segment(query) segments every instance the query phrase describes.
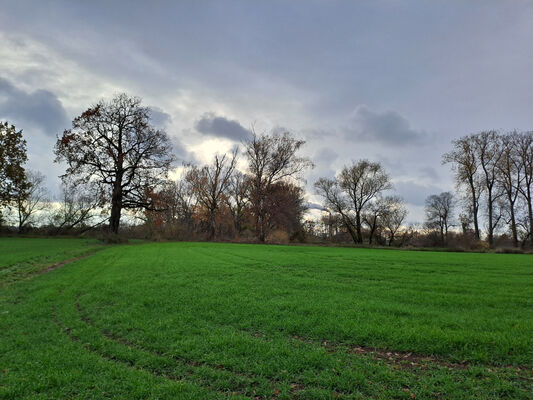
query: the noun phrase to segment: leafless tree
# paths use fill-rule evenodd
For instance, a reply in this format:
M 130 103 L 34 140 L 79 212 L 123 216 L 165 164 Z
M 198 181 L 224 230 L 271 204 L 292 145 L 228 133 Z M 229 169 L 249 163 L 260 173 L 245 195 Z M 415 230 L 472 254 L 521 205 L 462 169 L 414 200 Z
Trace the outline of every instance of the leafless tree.
M 476 153 L 476 147 L 472 135 L 453 141 L 453 150 L 443 155 L 443 163 L 450 163 L 455 173 L 456 182 L 458 188 L 466 187 L 468 192 L 469 204 L 467 208 L 469 214 L 471 214 L 474 227 L 474 232 L 476 239 L 480 240 L 479 217 L 480 199 L 483 189 L 479 172 L 481 167 Z
M 357 239 L 357 243 L 363 243 L 362 228 L 362 217 L 363 213 L 373 200 L 380 195 L 384 191 L 392 188 L 390 177 L 379 163 L 373 162 L 366 160 L 361 160 L 352 163 L 352 165 L 344 167 L 338 177 L 339 186 L 348 196 L 350 200 L 350 208 L 354 211 L 355 217 L 355 228 Z
M 516 154 L 522 173 L 522 182 L 518 189 L 527 207 L 527 225 L 528 235 L 532 246 L 533 244 L 533 175 L 533 131 L 529 131 L 518 134 L 515 139 Z
M 296 178 L 304 170 L 313 165 L 308 158 L 297 156 L 298 152 L 305 142 L 294 138 L 287 132 L 280 134 L 263 134 L 259 135 L 254 132 L 252 138 L 245 143 L 245 152 L 248 162 L 248 172 L 250 176 L 250 197 L 251 209 L 255 219 L 256 234 L 259 241 L 264 242 L 268 223 L 266 219 L 266 199 L 272 185 L 285 180 Z
M 350 235 L 354 243 L 358 243 L 358 239 L 355 222 L 348 199 L 344 192 L 340 188 L 336 179 L 320 178 L 314 185 L 317 194 L 324 198 L 324 208 L 332 215 L 339 215 L 343 225 Z
M 391 199 L 389 203 L 385 213 L 381 216 L 381 222 L 386 231 L 388 245 L 391 246 L 395 239 L 397 234 L 400 230 L 408 214 L 408 211 L 403 200 L 396 196 L 391 196 L 390 199 Z
M 100 203 L 100 197 L 98 193 L 98 188 L 90 183 L 82 184 L 79 183 L 75 184 L 65 178 L 62 183 L 61 192 L 61 196 L 57 202 L 57 208 L 51 217 L 51 222 L 55 229 L 56 234 L 63 232 L 69 232 L 76 228 L 82 227 L 85 230 L 95 227 L 103 222 L 96 212 Z
M 430 195 L 426 200 L 425 208 L 426 218 L 426 226 L 431 229 L 439 229 L 441 240 L 443 243 L 447 243 L 448 233 L 449 228 L 452 226 L 454 207 L 454 198 L 452 192 L 443 192 L 437 195 Z
M 497 203 L 502 194 L 497 185 L 498 167 L 502 155 L 498 133 L 495 131 L 485 131 L 473 136 L 474 146 L 481 170 L 481 174 L 484 185 L 486 197 L 488 232 L 487 236 L 489 245 L 493 247 L 494 241 L 494 232 L 501 218 L 501 213 L 498 212 Z
M 194 193 L 199 203 L 203 205 L 208 210 L 209 216 L 209 238 L 214 240 L 216 233 L 216 216 L 224 196 L 227 196 L 228 189 L 231 183 L 231 176 L 235 168 L 237 157 L 237 148 L 229 155 L 225 154 L 221 156 L 217 154 L 214 158 L 213 164 L 201 167 L 191 166 L 186 176 L 186 180 L 190 183 Z
M 21 233 L 30 225 L 37 214 L 48 207 L 49 198 L 48 197 L 48 192 L 44 184 L 45 176 L 41 173 L 36 171 L 28 170 L 26 172 L 26 177 L 28 185 L 21 190 L 17 191 L 14 201 L 17 215 L 17 222 L 18 232 Z
M 150 124 L 151 116 L 151 109 L 141 106 L 141 99 L 120 93 L 109 102 L 102 100 L 73 120 L 72 128 L 65 131 L 57 141 L 55 148 L 56 162 L 67 162 L 67 169 L 63 178 L 76 179 L 80 182 L 94 182 L 105 196 L 101 198 L 109 203 L 111 209 L 109 223 L 111 232 L 118 233 L 122 209 L 148 209 L 153 206 L 150 194 L 158 185 L 165 180 L 169 169 L 174 159 L 171 153 L 171 144 L 167 134 L 162 130 L 156 129 Z
M 232 216 L 234 223 L 234 227 L 237 234 L 242 233 L 242 225 L 246 208 L 249 203 L 249 198 L 250 180 L 246 175 L 236 169 L 230 178 L 228 194 L 226 202 Z
M 518 234 L 516 208 L 518 198 L 523 182 L 522 170 L 520 160 L 517 153 L 518 133 L 514 132 L 499 137 L 501 155 L 497 164 L 497 183 L 501 191 L 505 194 L 506 204 L 505 210 L 508 218 L 514 247 L 518 247 Z

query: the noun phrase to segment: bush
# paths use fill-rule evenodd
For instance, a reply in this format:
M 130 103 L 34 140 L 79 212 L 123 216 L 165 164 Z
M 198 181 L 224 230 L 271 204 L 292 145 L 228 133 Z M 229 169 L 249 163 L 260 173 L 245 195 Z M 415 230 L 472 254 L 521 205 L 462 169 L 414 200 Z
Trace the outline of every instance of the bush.
M 278 229 L 269 234 L 266 240 L 267 243 L 278 244 L 287 244 L 290 242 L 288 233 L 283 230 Z

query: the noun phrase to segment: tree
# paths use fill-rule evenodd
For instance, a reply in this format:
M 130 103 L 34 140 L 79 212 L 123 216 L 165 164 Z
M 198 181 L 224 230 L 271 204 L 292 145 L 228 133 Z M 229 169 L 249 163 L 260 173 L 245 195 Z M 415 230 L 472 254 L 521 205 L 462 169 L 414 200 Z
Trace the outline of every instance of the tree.
M 101 219 L 95 223 L 92 222 L 96 218 L 95 211 L 98 207 L 100 200 L 100 196 L 96 194 L 97 188 L 90 183 L 86 184 L 73 184 L 70 180 L 66 179 L 62 181 L 61 190 L 61 196 L 56 202 L 58 206 L 57 210 L 53 213 L 51 221 L 55 228 L 55 233 L 69 232 L 80 227 L 82 232 L 102 223 Z
M 192 165 L 186 176 L 186 180 L 190 183 L 194 193 L 199 203 L 207 209 L 209 214 L 209 238 L 214 240 L 216 233 L 216 215 L 223 200 L 226 195 L 231 182 L 231 176 L 234 170 L 237 158 L 237 148 L 228 157 L 227 153 L 222 156 L 216 154 L 212 165 L 206 165 L 201 168 Z
M 389 175 L 385 171 L 379 163 L 366 160 L 360 160 L 351 164 L 353 165 L 344 167 L 337 179 L 339 183 L 339 187 L 346 193 L 351 201 L 350 207 L 352 208 L 355 214 L 355 226 L 357 243 L 363 243 L 362 228 L 362 214 L 376 197 L 380 196 L 382 192 L 392 188 Z
M 500 138 L 501 155 L 499 161 L 496 165 L 497 169 L 497 183 L 501 190 L 505 195 L 507 203 L 506 210 L 508 215 L 510 228 L 514 247 L 518 247 L 518 233 L 516 211 L 516 206 L 518 198 L 523 181 L 522 169 L 516 146 L 518 142 L 518 133 L 514 132 L 507 135 L 502 135 Z
M 303 233 L 303 228 L 302 224 L 304 213 L 308 209 L 304 198 L 304 192 L 302 188 L 289 182 L 280 181 L 271 185 L 265 199 L 265 210 L 266 232 L 271 232 L 275 230 L 281 230 L 285 232 L 289 235 L 290 239 L 294 239 L 297 234 Z
M 499 136 L 496 131 L 485 131 L 473 136 L 474 146 L 481 169 L 481 174 L 487 201 L 488 233 L 487 237 L 489 245 L 493 247 L 494 241 L 494 231 L 499 222 L 501 217 L 500 213 L 496 214 L 497 200 L 503 195 L 497 189 L 498 164 L 502 156 L 502 152 L 500 147 Z
M 241 233 L 243 229 L 243 221 L 246 209 L 249 203 L 249 197 L 250 179 L 241 172 L 236 170 L 231 176 L 229 186 L 229 195 L 226 200 L 226 202 L 232 216 L 234 223 L 234 227 L 237 234 Z
M 32 223 L 34 218 L 39 211 L 41 211 L 47 207 L 48 197 L 48 193 L 44 185 L 45 176 L 39 172 L 29 170 L 26 174 L 27 184 L 21 189 L 16 191 L 14 201 L 14 203 L 17 215 L 17 224 L 18 232 L 21 233 Z
M 122 209 L 150 209 L 153 205 L 149 195 L 166 177 L 174 158 L 171 153 L 171 143 L 166 133 L 162 130 L 154 128 L 150 123 L 151 109 L 141 106 L 141 98 L 120 94 L 108 102 L 101 100 L 73 120 L 71 129 L 65 130 L 61 138 L 58 138 L 55 148 L 56 162 L 67 162 L 67 169 L 62 179 L 75 179 L 79 182 L 93 182 L 102 194 L 101 204 L 110 204 L 109 228 L 112 233 L 118 233 Z
M 308 158 L 297 156 L 297 153 L 306 142 L 296 139 L 287 132 L 282 134 L 258 135 L 254 132 L 252 138 L 245 143 L 245 153 L 248 160 L 248 172 L 250 176 L 250 198 L 251 208 L 255 221 L 256 234 L 259 241 L 264 242 L 267 233 L 266 206 L 266 197 L 272 185 L 285 180 L 295 178 L 304 170 L 314 165 Z
M 474 226 L 474 233 L 477 240 L 481 239 L 480 238 L 479 220 L 478 219 L 480 203 L 480 197 L 483 189 L 478 171 L 480 167 L 474 144 L 473 136 L 471 135 L 453 141 L 453 150 L 443 155 L 443 163 L 450 163 L 455 173 L 457 188 L 466 187 L 468 192 L 469 204 L 467 211 L 471 214 Z
M 388 237 L 387 241 L 389 246 L 391 246 L 395 239 L 398 232 L 402 226 L 403 223 L 408 214 L 408 211 L 403 200 L 399 197 L 395 196 L 390 196 L 388 206 L 385 212 L 381 217 L 381 222 L 383 226 Z
M 438 229 L 440 233 L 441 243 L 447 243 L 448 235 L 448 229 L 452 226 L 454 207 L 454 200 L 452 192 L 443 192 L 437 195 L 429 195 L 425 202 L 426 224 L 430 229 Z
M 24 192 L 28 187 L 28 182 L 26 178 L 26 174 L 23 166 L 27 160 L 26 142 L 23 138 L 22 134 L 22 130 L 17 130 L 14 125 L 9 125 L 8 122 L 0 122 L 0 209 L 5 206 L 9 205 L 15 198 L 16 194 Z M 0 224 L 2 220 L 1 210 L 0 212 Z
M 533 131 L 521 133 L 516 137 L 515 144 L 516 142 L 516 156 L 519 162 L 523 177 L 522 183 L 518 189 L 522 196 L 527 206 L 527 214 L 528 235 L 530 239 L 531 245 L 533 245 L 533 163 Z
M 346 229 L 350 235 L 354 243 L 358 243 L 358 239 L 355 222 L 351 211 L 350 204 L 344 192 L 340 188 L 336 179 L 320 178 L 314 185 L 317 194 L 324 198 L 324 208 L 330 213 L 330 219 L 334 216 L 340 216 L 341 223 Z

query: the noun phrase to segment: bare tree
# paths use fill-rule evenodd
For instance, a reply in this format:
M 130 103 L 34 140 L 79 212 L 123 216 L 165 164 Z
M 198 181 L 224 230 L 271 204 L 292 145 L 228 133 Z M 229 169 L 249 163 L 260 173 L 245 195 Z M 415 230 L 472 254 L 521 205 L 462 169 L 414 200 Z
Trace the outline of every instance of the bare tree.
M 51 223 L 55 226 L 56 234 L 63 232 L 69 232 L 76 228 L 81 228 L 85 230 L 95 227 L 103 222 L 99 217 L 97 222 L 92 221 L 97 218 L 96 212 L 100 203 L 100 197 L 98 193 L 98 188 L 90 183 L 84 184 L 75 184 L 65 178 L 62 183 L 60 199 L 57 201 L 58 207 L 52 215 Z
M 516 137 L 516 156 L 519 162 L 522 173 L 523 180 L 518 189 L 523 198 L 526 205 L 527 205 L 528 235 L 532 246 L 533 244 L 533 198 L 532 200 L 533 192 L 533 131 L 518 134 Z
M 500 136 L 500 141 L 501 155 L 497 164 L 497 183 L 501 190 L 505 195 L 507 204 L 505 210 L 508 215 L 509 223 L 514 247 L 518 247 L 518 233 L 516 213 L 516 206 L 523 180 L 522 170 L 520 160 L 517 154 L 518 132 L 513 132 L 509 134 Z
M 40 172 L 28 170 L 26 172 L 26 176 L 28 185 L 20 190 L 17 191 L 15 196 L 14 203 L 16 208 L 18 233 L 22 233 L 32 223 L 37 214 L 48 206 L 48 193 L 46 188 L 44 185 L 45 176 Z
M 245 153 L 248 160 L 248 172 L 251 178 L 250 197 L 251 209 L 255 219 L 256 234 L 259 241 L 264 242 L 268 223 L 266 219 L 266 198 L 272 185 L 283 180 L 296 178 L 304 169 L 314 166 L 308 158 L 298 156 L 297 153 L 305 142 L 294 138 L 287 132 L 282 134 L 258 135 L 254 132 L 252 138 L 245 143 Z
M 249 197 L 250 181 L 248 177 L 236 169 L 230 178 L 228 194 L 226 202 L 232 216 L 236 233 L 240 234 L 243 228 L 242 225 L 246 208 L 249 203 Z
M 454 200 L 452 192 L 443 192 L 437 195 L 430 195 L 426 200 L 425 208 L 426 218 L 426 225 L 431 229 L 439 229 L 441 240 L 443 243 L 447 243 L 449 229 L 452 225 L 454 208 Z
M 473 136 L 474 146 L 481 170 L 481 174 L 486 195 L 486 201 L 488 224 L 488 242 L 491 247 L 494 243 L 494 232 L 501 218 L 501 213 L 497 213 L 497 201 L 502 195 L 497 186 L 498 166 L 500 160 L 502 156 L 502 152 L 500 147 L 499 136 L 496 131 L 485 131 Z
M 149 195 L 166 177 L 174 158 L 171 154 L 171 143 L 166 133 L 153 127 L 150 122 L 151 116 L 151 109 L 141 106 L 141 99 L 120 93 L 109 102 L 102 100 L 73 120 L 71 129 L 65 130 L 61 138 L 58 138 L 55 148 L 56 162 L 66 162 L 68 166 L 63 178 L 76 179 L 80 182 L 94 182 L 104 195 L 102 199 L 110 203 L 111 210 L 109 224 L 111 232 L 118 233 L 122 209 L 146 209 L 152 207 L 152 201 Z
M 468 192 L 469 204 L 467 208 L 468 213 L 471 214 L 474 227 L 474 232 L 476 239 L 480 240 L 479 217 L 480 199 L 483 189 L 481 182 L 479 173 L 480 165 L 479 161 L 476 155 L 476 151 L 474 143 L 473 136 L 467 136 L 453 141 L 453 150 L 443 155 L 443 163 L 450 163 L 455 173 L 457 188 L 466 187 Z
M 228 156 L 227 154 L 221 155 L 216 155 L 212 165 L 206 165 L 201 168 L 194 166 L 191 167 L 186 176 L 186 180 L 190 183 L 194 193 L 199 203 L 203 205 L 208 210 L 209 216 L 209 235 L 210 239 L 214 239 L 216 234 L 216 216 L 224 196 L 226 196 L 231 182 L 231 176 L 234 170 L 237 158 L 237 148 Z
M 345 194 L 340 188 L 337 180 L 324 178 L 320 178 L 314 185 L 317 194 L 324 198 L 324 208 L 332 215 L 339 215 L 343 226 L 344 226 L 350 235 L 354 243 L 358 243 L 358 237 L 356 231 L 355 221 L 351 211 L 350 204 Z
M 392 188 L 390 177 L 379 163 L 373 162 L 366 160 L 360 160 L 351 164 L 353 165 L 344 167 L 338 177 L 339 186 L 348 196 L 350 200 L 350 206 L 355 214 L 355 227 L 357 243 L 363 243 L 362 228 L 362 214 L 375 198 L 384 191 Z
M 395 239 L 397 234 L 405 220 L 408 214 L 408 211 L 403 200 L 399 197 L 395 196 L 391 196 L 388 206 L 385 213 L 381 217 L 381 222 L 383 226 L 388 237 L 387 241 L 389 246 L 391 246 Z

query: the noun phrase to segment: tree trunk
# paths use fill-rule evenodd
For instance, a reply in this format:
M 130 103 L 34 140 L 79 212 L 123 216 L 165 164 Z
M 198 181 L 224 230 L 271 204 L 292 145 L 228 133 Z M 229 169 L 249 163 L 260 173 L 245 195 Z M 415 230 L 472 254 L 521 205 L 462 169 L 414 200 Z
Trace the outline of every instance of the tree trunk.
M 530 241 L 532 246 L 533 246 L 533 207 L 531 195 L 531 191 L 529 185 L 527 187 L 527 196 L 526 200 L 528 205 L 529 228 Z
M 472 206 L 473 220 L 474 226 L 475 236 L 477 240 L 480 240 L 480 233 L 478 221 L 478 207 L 477 203 L 475 186 L 472 178 L 470 179 L 470 183 L 472 198 Z
M 121 180 L 117 174 L 117 178 L 114 184 L 111 203 L 112 205 L 111 209 L 110 224 L 110 231 L 115 234 L 118 234 L 120 222 L 122 206 L 122 189 Z
M 356 215 L 356 225 L 357 239 L 357 243 L 361 243 L 360 244 L 363 242 L 362 238 L 361 221 L 361 217 L 359 212 L 357 212 Z
M 213 240 L 215 238 L 216 232 L 216 206 L 210 210 L 210 227 L 209 236 L 210 240 Z
M 494 243 L 493 234 L 493 207 L 492 192 L 490 189 L 488 192 L 487 206 L 488 208 L 488 242 L 490 247 L 493 247 L 493 241 Z

